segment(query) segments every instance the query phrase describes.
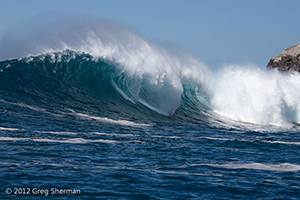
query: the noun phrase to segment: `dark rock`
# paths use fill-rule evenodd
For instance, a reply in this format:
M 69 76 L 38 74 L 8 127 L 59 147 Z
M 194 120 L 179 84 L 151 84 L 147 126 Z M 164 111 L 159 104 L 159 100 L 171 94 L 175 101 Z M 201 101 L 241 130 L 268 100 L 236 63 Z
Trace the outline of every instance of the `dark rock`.
M 300 72 L 300 43 L 296 45 L 288 48 L 281 53 L 270 60 L 267 66 L 267 69 L 275 68 L 279 70 L 280 71 L 286 72 L 289 71 L 296 71 Z

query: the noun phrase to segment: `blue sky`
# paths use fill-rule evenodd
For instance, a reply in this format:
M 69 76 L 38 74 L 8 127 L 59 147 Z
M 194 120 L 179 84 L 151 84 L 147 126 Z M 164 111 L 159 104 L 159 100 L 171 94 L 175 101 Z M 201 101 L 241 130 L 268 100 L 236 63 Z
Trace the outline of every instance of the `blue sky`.
M 8 29 L 27 19 L 29 20 L 42 15 L 52 13 L 90 17 L 96 19 L 105 19 L 114 20 L 124 24 L 135 30 L 149 39 L 159 43 L 177 46 L 186 50 L 197 56 L 210 68 L 217 68 L 225 64 L 243 64 L 248 62 L 252 62 L 262 68 L 268 63 L 269 59 L 280 53 L 286 48 L 300 42 L 300 1 L 296 0 L 180 0 L 0 0 L 0 35 L 4 34 Z

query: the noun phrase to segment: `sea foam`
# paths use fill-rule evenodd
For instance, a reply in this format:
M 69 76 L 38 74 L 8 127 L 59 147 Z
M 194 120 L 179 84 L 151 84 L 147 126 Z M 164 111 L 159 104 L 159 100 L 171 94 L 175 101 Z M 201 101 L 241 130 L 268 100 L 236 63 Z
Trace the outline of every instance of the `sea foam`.
M 275 70 L 267 71 L 254 67 L 249 68 L 249 67 L 232 66 L 221 70 L 216 76 L 215 89 L 211 101 L 213 109 L 218 113 L 239 121 L 262 124 L 287 125 L 293 123 L 298 123 L 300 119 L 300 75 L 295 73 L 283 74 Z

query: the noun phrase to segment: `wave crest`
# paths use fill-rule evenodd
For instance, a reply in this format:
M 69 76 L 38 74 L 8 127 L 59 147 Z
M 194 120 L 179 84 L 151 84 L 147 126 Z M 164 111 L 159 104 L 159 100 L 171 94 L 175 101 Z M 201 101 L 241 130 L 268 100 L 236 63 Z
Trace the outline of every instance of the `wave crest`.
M 1 58 L 7 58 L 20 57 L 25 59 L 16 59 L 0 62 L 2 81 L 0 89 L 21 94 L 21 91 L 37 98 L 41 98 L 44 104 L 58 97 L 64 99 L 66 106 L 71 109 L 75 107 L 89 109 L 109 110 L 114 114 L 131 110 L 147 111 L 149 109 L 165 116 L 170 116 L 174 114 L 181 119 L 187 118 L 208 122 L 207 118 L 214 118 L 213 122 L 224 121 L 221 116 L 225 116 L 234 120 L 252 123 L 261 124 L 289 125 L 300 122 L 300 74 L 282 74 L 276 71 L 264 71 L 260 69 L 251 67 L 227 67 L 214 74 L 198 59 L 185 52 L 167 49 L 114 22 L 92 20 L 72 22 L 68 21 L 62 21 L 47 29 L 39 30 L 31 37 L 24 37 L 23 41 L 12 38 L 2 40 L 0 52 Z

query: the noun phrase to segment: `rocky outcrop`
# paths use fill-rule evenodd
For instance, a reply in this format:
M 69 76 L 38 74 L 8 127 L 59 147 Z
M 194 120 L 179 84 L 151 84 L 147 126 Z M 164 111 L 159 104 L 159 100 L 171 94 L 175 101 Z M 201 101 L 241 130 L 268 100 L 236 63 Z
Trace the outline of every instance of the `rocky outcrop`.
M 300 43 L 296 45 L 288 48 L 281 53 L 270 60 L 267 66 L 268 69 L 275 68 L 279 70 L 280 71 L 286 72 L 291 71 L 296 71 L 300 72 Z

